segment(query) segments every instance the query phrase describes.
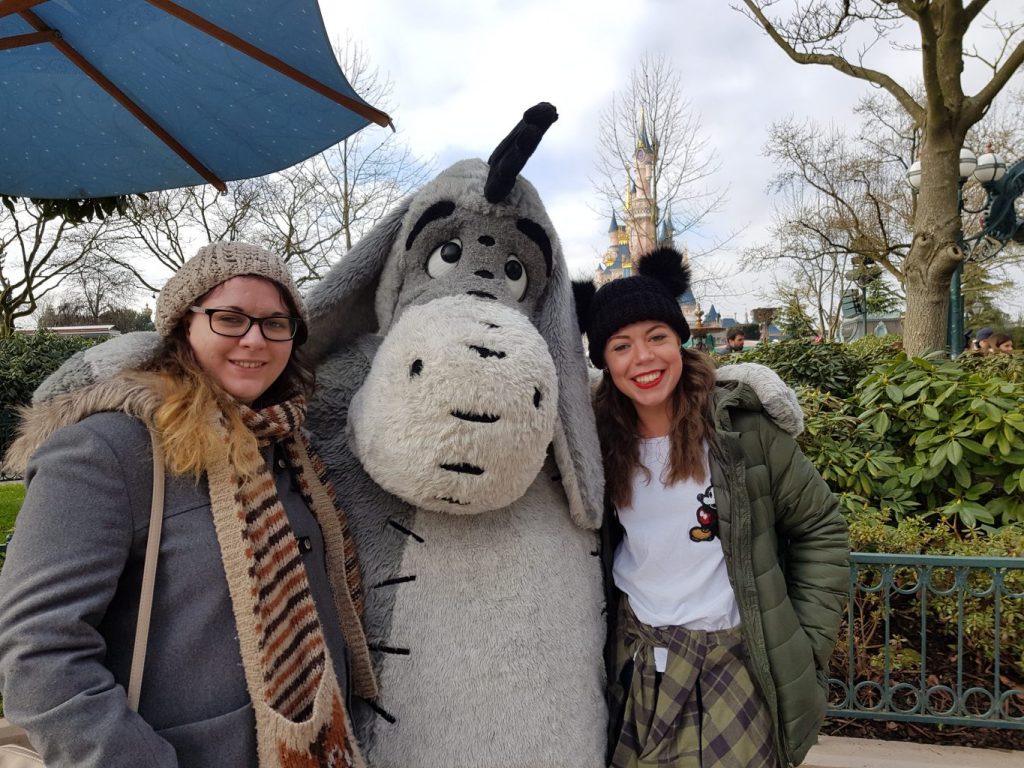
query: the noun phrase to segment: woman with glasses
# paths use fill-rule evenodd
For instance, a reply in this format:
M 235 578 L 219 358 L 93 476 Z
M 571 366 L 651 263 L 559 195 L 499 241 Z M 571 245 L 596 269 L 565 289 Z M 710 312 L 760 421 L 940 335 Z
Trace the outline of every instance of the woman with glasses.
M 343 514 L 301 427 L 313 379 L 297 351 L 307 336 L 305 306 L 282 260 L 259 247 L 238 243 L 216 243 L 200 249 L 164 287 L 156 304 L 155 324 L 165 343 L 153 364 L 36 405 L 24 417 L 22 433 L 8 456 L 15 463 L 27 460 L 26 495 L 0 579 L 0 686 L 8 719 L 25 728 L 48 768 L 100 766 L 292 766 L 363 765 L 347 716 L 351 694 L 371 697 L 376 692 L 360 618 L 362 596 L 358 565 Z M 151 439 L 163 449 L 166 479 L 163 526 L 141 696 L 136 713 L 126 699 L 147 537 L 153 473 Z

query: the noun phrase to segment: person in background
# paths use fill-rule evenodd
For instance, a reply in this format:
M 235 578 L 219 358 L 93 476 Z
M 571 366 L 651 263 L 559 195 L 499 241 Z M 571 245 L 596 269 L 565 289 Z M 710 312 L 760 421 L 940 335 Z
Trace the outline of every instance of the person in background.
M 801 762 L 816 738 L 825 710 L 825 678 L 847 595 L 849 541 L 845 521 L 829 488 L 793 440 L 767 417 L 752 390 L 743 384 L 715 385 L 715 369 L 707 358 L 683 347 L 691 332 L 675 298 L 686 289 L 690 278 L 678 252 L 664 247 L 638 260 L 638 274 L 607 283 L 586 299 L 578 285 L 577 307 L 593 364 L 603 372 L 594 400 L 610 505 L 601 535 L 610 620 L 607 655 L 610 708 L 609 755 L 613 768 L 641 766 L 775 768 Z
M 992 328 L 987 326 L 980 328 L 975 337 L 976 347 L 977 351 L 986 354 L 991 353 L 993 349 L 990 342 L 990 338 L 994 332 Z
M 723 354 L 740 353 L 744 351 L 745 339 L 743 331 L 739 328 L 733 327 L 728 332 L 726 336 L 726 345 Z
M 1012 354 L 1014 350 L 1012 338 L 1009 334 L 998 332 L 991 335 L 988 340 L 990 351 L 994 353 L 998 352 Z
M 25 728 L 48 768 L 175 768 L 363 765 L 346 712 L 351 695 L 374 696 L 375 686 L 360 616 L 362 596 L 358 564 L 344 516 L 301 427 L 314 378 L 298 352 L 307 335 L 306 309 L 286 266 L 275 254 L 245 243 L 215 243 L 202 248 L 166 283 L 156 303 L 155 326 L 165 341 L 154 363 L 32 407 L 10 457 L 27 462 L 26 494 L 0 579 L 0 687 L 8 719 Z M 138 712 L 131 710 L 126 696 L 148 529 L 152 474 L 151 429 L 167 457 L 164 514 L 147 656 Z

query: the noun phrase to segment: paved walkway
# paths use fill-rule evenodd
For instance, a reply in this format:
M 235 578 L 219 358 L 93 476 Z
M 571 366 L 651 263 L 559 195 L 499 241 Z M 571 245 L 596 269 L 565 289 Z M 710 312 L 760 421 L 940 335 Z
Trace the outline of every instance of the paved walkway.
M 812 748 L 802 768 L 1024 768 L 1024 751 L 1016 751 L 916 744 L 907 742 L 874 740 L 821 736 L 819 744 Z M 1024 733 L 1021 733 L 1021 744 L 1024 749 Z
M 812 748 L 802 768 L 1024 768 L 1024 751 L 1012 751 L 914 744 L 914 743 L 821 736 L 819 744 Z M 15 731 L 4 719 L 0 717 L 0 741 Z

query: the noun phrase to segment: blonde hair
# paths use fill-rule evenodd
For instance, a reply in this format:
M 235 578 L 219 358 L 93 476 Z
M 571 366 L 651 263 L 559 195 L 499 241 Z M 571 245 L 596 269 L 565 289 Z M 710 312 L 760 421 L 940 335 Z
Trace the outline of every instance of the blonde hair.
M 235 468 L 241 464 L 240 458 L 256 444 L 256 437 L 244 422 L 236 402 L 208 376 L 196 360 L 183 328 L 179 326 L 166 340 L 154 363 L 149 368 L 147 378 L 154 377 L 161 403 L 154 412 L 153 425 L 161 437 L 168 469 L 172 474 L 192 475 L 198 482 L 214 458 L 225 457 Z M 314 377 L 294 351 L 284 371 L 262 399 L 278 400 L 297 394 L 310 395 Z M 229 437 L 225 444 L 217 421 L 221 419 Z

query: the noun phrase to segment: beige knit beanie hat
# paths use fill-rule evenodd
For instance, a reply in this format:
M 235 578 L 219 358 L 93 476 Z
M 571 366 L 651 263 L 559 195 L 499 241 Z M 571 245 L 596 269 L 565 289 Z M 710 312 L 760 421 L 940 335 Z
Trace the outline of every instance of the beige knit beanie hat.
M 161 336 L 169 336 L 195 301 L 220 284 L 233 277 L 249 275 L 265 278 L 279 285 L 287 295 L 303 321 L 295 339 L 296 344 L 301 344 L 307 337 L 308 316 L 304 302 L 285 263 L 276 255 L 256 245 L 238 242 L 216 242 L 204 246 L 175 273 L 165 285 L 157 298 L 154 323 Z

